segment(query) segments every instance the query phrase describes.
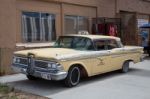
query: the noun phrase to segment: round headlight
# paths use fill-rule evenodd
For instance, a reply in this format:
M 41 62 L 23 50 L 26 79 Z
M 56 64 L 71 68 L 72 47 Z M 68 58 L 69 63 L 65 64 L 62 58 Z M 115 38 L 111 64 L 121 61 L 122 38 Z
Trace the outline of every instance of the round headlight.
M 47 69 L 51 70 L 52 69 L 63 70 L 63 68 L 60 64 L 56 62 L 57 63 L 53 62 L 53 64 L 51 61 L 49 64 L 48 62 L 48 66 Z
M 48 63 L 48 68 L 51 68 L 52 67 L 51 63 Z
M 52 63 L 51 65 L 53 69 L 56 69 L 57 67 L 56 63 Z
M 20 59 L 18 58 L 16 58 L 16 63 L 20 63 Z

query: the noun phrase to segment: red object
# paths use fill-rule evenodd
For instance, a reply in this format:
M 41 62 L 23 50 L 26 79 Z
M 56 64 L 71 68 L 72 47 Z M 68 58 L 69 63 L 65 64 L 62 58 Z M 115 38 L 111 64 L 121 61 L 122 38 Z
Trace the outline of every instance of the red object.
M 117 26 L 112 24 L 111 23 L 108 27 L 108 32 L 109 36 L 117 36 Z
M 101 34 L 105 34 L 105 24 L 98 24 L 98 33 Z

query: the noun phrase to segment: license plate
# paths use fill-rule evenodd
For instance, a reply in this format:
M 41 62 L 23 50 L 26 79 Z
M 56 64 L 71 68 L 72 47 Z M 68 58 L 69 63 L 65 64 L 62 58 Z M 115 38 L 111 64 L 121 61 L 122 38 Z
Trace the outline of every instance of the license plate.
M 48 79 L 48 75 L 44 73 L 41 74 L 41 75 L 43 79 Z

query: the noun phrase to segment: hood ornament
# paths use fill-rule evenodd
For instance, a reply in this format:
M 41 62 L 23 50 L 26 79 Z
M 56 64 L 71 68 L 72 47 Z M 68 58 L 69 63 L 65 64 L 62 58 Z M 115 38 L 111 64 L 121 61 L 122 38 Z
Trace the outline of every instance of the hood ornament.
M 28 53 L 28 55 L 27 56 L 31 58 L 31 57 L 34 58 L 36 56 L 32 53 Z

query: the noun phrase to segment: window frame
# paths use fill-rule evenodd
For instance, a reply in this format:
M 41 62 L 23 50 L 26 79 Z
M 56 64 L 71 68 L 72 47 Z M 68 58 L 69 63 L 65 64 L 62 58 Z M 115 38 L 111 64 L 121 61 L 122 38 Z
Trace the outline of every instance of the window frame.
M 107 46 L 107 42 L 105 41 L 108 39 L 94 39 L 93 42 L 94 46 L 96 51 L 102 51 L 109 50 L 107 48 L 103 50 L 98 50 L 96 46 L 96 42 L 103 41 L 104 41 L 106 45 L 104 46 Z
M 109 49 L 108 46 L 110 40 L 114 40 L 116 43 L 117 47 L 116 48 L 121 48 L 121 47 L 115 39 L 107 39 L 103 38 L 105 39 L 94 39 L 93 42 L 94 46 L 96 51 L 105 51 L 115 49 L 115 48 Z M 99 50 L 97 49 L 95 44 L 97 44 L 95 43 L 99 41 L 104 41 L 106 45 L 105 44 L 105 49 L 103 50 Z
M 93 40 L 87 37 L 75 36 L 59 36 L 59 37 L 55 43 L 55 44 L 58 43 L 60 44 L 60 39 L 64 37 L 68 38 L 72 38 L 71 45 L 71 47 L 74 43 L 74 39 L 77 37 L 78 38 L 83 38 L 88 39 L 91 43 L 92 49 L 94 50 L 86 50 L 89 51 L 95 51 L 95 46 L 94 48 Z M 73 49 L 75 48 L 70 48 Z
M 56 26 L 56 14 L 54 13 L 48 12 L 32 11 L 21 11 L 21 32 L 22 42 L 27 43 L 35 43 L 48 42 L 52 41 L 52 42 L 56 40 L 57 39 Z M 24 26 L 26 24 L 28 23 L 23 23 L 25 21 L 27 21 L 23 19 L 23 16 L 30 17 L 28 16 L 23 13 L 30 13 L 32 14 L 37 13 L 40 15 L 37 17 L 39 22 L 38 24 L 40 28 L 39 31 L 41 32 L 33 32 L 32 27 L 32 26 L 31 27 L 31 34 L 32 34 L 36 35 L 35 39 L 32 35 L 31 37 L 31 41 L 28 40 L 29 36 L 24 36 L 30 34 L 30 33 L 26 32 L 25 33 Z M 50 24 L 51 22 L 51 26 L 52 27 L 47 28 L 49 32 L 46 33 L 46 30 L 45 33 L 43 32 L 42 28 L 41 24 L 42 26 L 42 13 L 43 15 L 45 14 L 49 14 L 47 15 L 51 16 L 51 19 L 50 22 L 51 20 Z M 48 34 L 49 36 L 47 41 L 45 35 Z M 31 26 L 32 24 L 31 20 L 30 19 L 30 24 Z M 47 16 L 46 20 L 47 18 L 47 22 L 49 20 Z M 43 25 L 45 26 L 43 28 L 45 29 L 47 26 Z M 38 23 L 35 23 L 36 28 L 37 28 L 36 24 Z M 35 17 L 31 17 L 32 18 L 37 18 Z M 46 24 L 49 24 L 48 27 L 50 25 L 49 23 Z M 28 31 L 27 29 L 26 31 Z M 38 36 L 39 34 L 39 38 Z M 51 31 L 50 29 L 51 28 Z M 49 39 L 50 38 L 52 39 Z
M 64 33 L 67 34 L 73 34 L 71 33 L 67 33 L 66 30 L 66 17 L 74 17 L 76 21 L 76 23 L 75 21 L 76 25 L 75 27 L 76 27 L 75 31 L 76 35 L 79 31 L 81 31 L 79 28 L 79 22 L 80 18 L 83 18 L 87 20 L 87 30 L 85 31 L 89 31 L 90 29 L 89 28 L 90 22 L 89 21 L 89 17 L 87 16 L 73 15 L 64 15 Z
M 121 48 L 122 47 L 118 44 L 117 40 L 113 39 L 109 39 L 108 41 L 107 39 L 107 49 L 110 50 L 117 48 Z M 111 41 L 115 42 L 116 47 L 109 49 L 108 46 L 110 44 L 109 41 Z

